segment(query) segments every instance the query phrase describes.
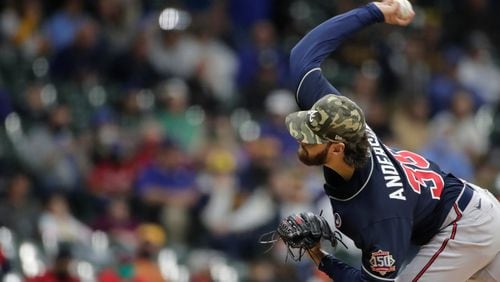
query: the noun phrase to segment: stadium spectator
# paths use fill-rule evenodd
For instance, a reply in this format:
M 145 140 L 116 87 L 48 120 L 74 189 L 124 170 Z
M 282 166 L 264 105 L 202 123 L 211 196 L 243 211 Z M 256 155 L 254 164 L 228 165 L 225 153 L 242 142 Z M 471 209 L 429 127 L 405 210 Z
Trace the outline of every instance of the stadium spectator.
M 263 114 L 265 97 L 274 89 L 285 86 L 288 65 L 287 61 L 287 57 L 278 44 L 274 27 L 269 21 L 259 21 L 254 24 L 252 28 L 252 39 L 251 44 L 246 44 L 238 46 L 239 68 L 237 79 L 239 87 L 243 90 L 243 95 L 241 103 L 244 107 L 258 114 Z
M 148 51 L 150 47 L 150 40 L 146 33 L 144 30 L 139 30 L 134 36 L 128 48 L 124 50 L 118 50 L 116 58 L 112 59 L 108 73 L 109 79 L 114 83 L 119 84 L 124 87 L 131 88 L 153 87 L 161 78 L 161 76 L 155 69 L 148 59 Z M 127 67 L 131 65 L 135 66 L 133 68 Z
M 207 173 L 202 182 L 204 190 L 208 191 L 208 201 L 201 214 L 201 219 L 206 228 L 210 231 L 213 246 L 237 258 L 252 256 L 255 251 L 255 244 L 258 237 L 269 224 L 274 221 L 275 205 L 265 183 L 260 184 L 250 191 L 242 189 L 238 186 L 238 180 L 235 174 L 235 159 L 231 153 L 223 149 L 214 149 L 207 155 L 205 168 Z
M 467 155 L 463 152 L 458 150 L 454 147 L 449 145 L 447 136 L 438 135 L 434 135 L 429 141 L 421 150 L 422 155 L 431 160 L 439 163 L 443 169 L 453 169 L 455 175 L 463 179 L 470 181 L 474 180 L 473 177 L 473 165 L 471 161 Z
M 390 64 L 398 78 L 400 95 L 404 98 L 408 97 L 423 96 L 426 92 L 426 86 L 428 85 L 431 74 L 431 68 L 429 64 L 425 48 L 427 48 L 426 44 L 430 44 L 422 37 L 424 36 L 416 35 L 409 38 L 402 44 L 397 44 L 401 42 L 394 42 L 393 44 L 397 46 L 404 45 L 390 57 Z
M 482 102 L 476 92 L 460 82 L 458 79 L 458 65 L 462 59 L 463 53 L 461 49 L 455 46 L 453 47 L 449 47 L 442 51 L 442 55 L 437 68 L 431 77 L 428 87 L 428 95 L 430 110 L 430 116 L 432 117 L 438 113 L 447 109 L 448 109 L 452 99 L 453 93 L 459 89 L 465 89 L 473 95 L 474 108 Z
M 68 244 L 72 247 L 87 246 L 89 245 L 91 232 L 90 228 L 74 217 L 69 208 L 67 200 L 63 194 L 53 194 L 48 199 L 45 210 L 41 215 L 38 223 L 39 231 L 47 252 L 52 253 L 58 250 L 60 244 Z
M 204 17 L 200 17 L 198 24 L 194 26 L 195 39 L 203 51 L 200 57 L 200 61 L 196 71 L 196 75 L 200 82 L 212 92 L 218 104 L 225 105 L 224 108 L 229 109 L 235 105 L 237 100 L 236 93 L 236 84 L 235 80 L 237 75 L 238 63 L 235 52 L 231 49 L 222 41 L 215 37 L 215 33 L 210 26 L 208 15 Z
M 105 215 L 96 219 L 95 223 L 92 226 L 93 229 L 103 231 L 109 234 L 110 238 L 113 242 L 118 244 L 120 248 L 127 249 L 130 251 L 134 251 L 138 247 L 139 241 L 138 232 L 139 222 L 131 213 L 129 204 L 125 198 L 113 198 L 107 207 Z
M 144 224 L 139 227 L 140 241 L 139 248 L 137 249 L 135 257 L 132 262 L 133 269 L 136 276 L 139 277 L 145 281 L 158 282 L 164 281 L 164 277 L 159 267 L 158 263 L 156 263 L 159 250 L 165 245 L 165 233 L 159 226 L 152 224 Z
M 204 132 L 202 127 L 204 119 L 203 113 L 195 108 L 190 108 L 190 89 L 184 80 L 176 78 L 168 80 L 159 87 L 158 92 L 160 103 L 160 108 L 157 114 L 157 118 L 167 136 L 178 144 L 182 150 L 193 153 L 198 148 L 200 148 L 203 142 L 203 136 Z
M 284 122 L 287 114 L 296 110 L 296 105 L 293 93 L 284 89 L 280 89 L 273 91 L 266 97 L 265 104 L 266 113 L 260 123 L 262 137 L 269 137 L 278 140 L 280 144 L 282 156 L 286 157 L 295 156 L 296 152 L 296 142 L 289 134 Z
M 40 83 L 33 83 L 25 86 L 23 97 L 23 101 L 22 105 L 18 108 L 18 111 L 22 117 L 23 122 L 25 125 L 25 130 L 29 131 L 32 127 L 36 126 L 40 126 L 40 123 L 43 123 L 49 110 L 48 107 L 50 101 L 45 100 L 42 95 L 45 86 Z
M 137 172 L 137 167 L 132 158 L 126 148 L 122 144 L 118 143 L 104 147 L 104 146 L 95 152 L 94 166 L 93 166 L 88 174 L 87 180 L 88 190 L 94 195 L 100 197 L 109 198 L 115 196 L 122 196 L 129 195 L 133 189 L 133 182 L 135 179 Z
M 72 112 L 68 105 L 64 104 L 58 104 L 51 108 L 48 116 L 48 120 L 46 124 L 39 124 L 28 131 L 25 138 L 13 145 L 22 160 L 34 173 L 37 179 L 41 180 L 41 184 L 47 193 L 55 189 L 64 189 L 68 191 L 75 191 L 79 185 L 81 170 L 83 163 L 87 163 L 86 158 L 78 148 L 76 139 L 70 127 L 72 116 Z
M 424 96 L 415 96 L 413 97 L 405 97 L 398 101 L 396 108 L 391 119 L 391 128 L 394 135 L 394 142 L 402 147 L 412 151 L 420 151 L 427 142 L 429 137 L 429 131 L 428 127 L 429 119 L 429 110 L 428 103 Z M 412 128 L 412 130 L 408 130 L 408 128 Z
M 148 219 L 156 222 L 161 221 L 164 225 L 169 235 L 170 240 L 176 242 L 184 242 L 187 237 L 190 220 L 190 211 L 198 201 L 199 193 L 197 190 L 195 180 L 196 171 L 190 167 L 186 155 L 181 152 L 176 144 L 170 140 L 165 140 L 161 145 L 154 162 L 144 168 L 139 174 L 137 180 L 137 192 L 147 211 Z
M 21 172 L 15 174 L 8 180 L 7 193 L 5 198 L 0 201 L 0 225 L 9 228 L 16 236 L 18 241 L 28 240 L 34 238 L 38 238 L 38 231 L 36 227 L 36 224 L 41 211 L 39 204 L 33 196 L 33 183 L 29 176 Z
M 52 267 L 39 276 L 31 277 L 27 278 L 25 282 L 78 282 L 81 280 L 71 274 L 70 267 L 73 257 L 69 248 L 61 248 L 58 252 Z
M 441 112 L 432 119 L 430 126 L 431 136 L 442 137 L 446 137 L 445 142 L 446 146 L 453 147 L 456 151 L 465 153 L 472 162 L 476 162 L 486 151 L 488 144 L 488 138 L 479 127 L 475 120 L 473 99 L 471 93 L 465 89 L 457 89 L 452 95 L 449 110 Z
M 65 0 L 62 8 L 59 10 L 48 19 L 44 25 L 43 30 L 51 46 L 56 52 L 70 45 L 75 39 L 78 32 L 86 18 L 88 17 L 83 10 L 83 0 Z
M 458 78 L 460 82 L 469 87 L 476 90 L 481 98 L 481 100 L 492 104 L 500 101 L 500 80 L 497 78 L 500 77 L 500 68 L 493 63 L 493 59 L 491 43 L 486 35 L 478 31 L 475 31 L 469 36 L 467 52 L 464 58 L 460 62 L 458 66 Z
M 136 30 L 137 26 L 136 24 L 139 19 L 141 10 L 140 7 L 140 1 L 134 0 L 98 0 L 94 2 L 98 21 L 106 41 L 110 45 L 109 47 L 115 52 L 123 51 L 125 47 L 130 45 L 130 41 L 134 35 L 132 31 Z
M 97 276 L 97 281 L 102 282 L 116 282 L 125 281 L 134 282 L 165 281 L 156 261 L 158 250 L 165 245 L 165 234 L 159 226 L 152 224 L 143 224 L 137 229 L 137 233 L 139 241 L 138 248 L 132 252 L 128 251 L 121 251 L 117 252 L 117 263 L 109 267 L 104 267 Z
M 43 3 L 39 1 L 28 0 L 22 2 L 16 9 L 16 5 L 11 6 L 7 3 L 7 7 L 3 12 L 1 16 L 2 30 L 4 34 L 26 57 L 33 58 L 37 55 L 46 53 L 48 48 L 47 42 L 40 32 L 40 28 L 43 18 Z
M 106 51 L 105 47 L 99 40 L 99 28 L 93 20 L 86 20 L 81 22 L 76 30 L 73 41 L 59 50 L 54 56 L 50 66 L 51 75 L 54 79 L 63 81 L 72 80 L 80 82 L 91 81 L 99 81 L 99 78 L 106 76 L 100 72 L 104 69 L 104 65 L 106 58 Z
M 158 30 L 154 33 L 151 34 L 152 36 L 150 48 L 148 52 L 150 62 L 159 73 L 166 77 L 171 76 L 176 76 L 187 79 L 193 76 L 200 64 L 200 59 L 203 51 L 199 43 L 188 33 L 183 30 L 175 30 Z

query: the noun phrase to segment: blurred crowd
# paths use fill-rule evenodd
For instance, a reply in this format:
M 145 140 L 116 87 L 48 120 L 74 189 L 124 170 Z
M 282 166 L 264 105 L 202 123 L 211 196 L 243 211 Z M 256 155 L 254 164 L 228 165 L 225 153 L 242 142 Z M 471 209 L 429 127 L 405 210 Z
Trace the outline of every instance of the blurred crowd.
M 305 167 L 296 160 L 297 143 L 288 135 L 283 118 L 297 107 L 288 74 L 288 51 L 310 29 L 330 17 L 359 6 L 368 1 L 296 0 L 143 0 L 3 0 L 0 5 L 0 272 L 6 281 L 327 281 L 307 260 L 292 264 L 283 245 L 259 244 L 261 235 L 274 229 L 281 218 L 297 211 L 322 211 L 329 217 L 329 202 L 323 194 L 323 179 L 318 169 Z M 478 183 L 500 197 L 500 17 L 500 2 L 493 0 L 414 0 L 417 17 L 408 29 L 378 25 L 353 36 L 322 65 L 324 74 L 345 95 L 354 99 L 365 111 L 368 123 L 387 144 L 421 153 L 461 178 Z M 348 251 L 340 247 L 338 255 L 358 266 L 359 253 L 353 245 Z

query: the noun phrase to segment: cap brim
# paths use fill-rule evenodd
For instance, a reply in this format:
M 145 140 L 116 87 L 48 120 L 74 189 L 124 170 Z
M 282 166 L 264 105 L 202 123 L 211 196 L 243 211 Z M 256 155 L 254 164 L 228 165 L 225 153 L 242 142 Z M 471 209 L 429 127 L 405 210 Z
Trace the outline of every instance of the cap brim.
M 285 122 L 289 132 L 296 140 L 302 143 L 309 144 L 323 144 L 329 142 L 324 140 L 317 135 L 307 126 L 306 121 L 307 115 L 307 111 L 300 111 L 289 114 L 286 118 Z

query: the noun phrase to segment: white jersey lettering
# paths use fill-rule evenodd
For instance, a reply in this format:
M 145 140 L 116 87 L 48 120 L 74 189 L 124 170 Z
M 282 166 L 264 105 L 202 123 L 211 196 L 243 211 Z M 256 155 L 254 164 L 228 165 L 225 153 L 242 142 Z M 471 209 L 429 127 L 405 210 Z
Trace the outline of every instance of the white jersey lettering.
M 393 199 L 402 200 L 406 200 L 406 197 L 404 195 L 403 182 L 402 184 L 401 178 L 396 168 L 387 155 L 382 146 L 371 129 L 367 128 L 368 137 L 368 141 L 372 148 L 376 158 L 381 168 L 387 188 L 396 189 L 398 190 L 390 192 L 389 198 Z
M 401 188 L 389 194 L 389 196 L 391 199 L 406 200 L 406 198 L 403 193 L 403 188 Z

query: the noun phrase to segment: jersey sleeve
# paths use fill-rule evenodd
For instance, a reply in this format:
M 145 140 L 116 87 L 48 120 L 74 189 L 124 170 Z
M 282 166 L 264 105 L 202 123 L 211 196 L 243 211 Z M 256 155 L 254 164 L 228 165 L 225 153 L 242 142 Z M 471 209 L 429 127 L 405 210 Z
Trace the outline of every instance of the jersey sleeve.
M 389 281 L 396 278 L 397 274 L 406 258 L 410 246 L 412 230 L 412 225 L 410 219 L 395 218 L 376 223 L 370 227 L 366 228 L 362 235 L 365 247 L 363 248 L 362 259 L 362 269 L 364 277 L 369 277 L 374 280 Z
M 380 10 L 373 4 L 369 4 L 363 7 L 358 8 L 332 18 L 319 25 L 308 33 L 304 37 L 292 50 L 290 56 L 290 69 L 292 78 L 296 92 L 297 103 L 302 110 L 310 109 L 315 102 L 326 94 L 340 94 L 338 90 L 330 84 L 321 72 L 320 65 L 329 54 L 336 50 L 341 43 L 349 36 L 363 27 L 374 23 L 383 21 L 384 17 Z
M 411 222 L 408 220 L 397 218 L 379 222 L 366 228 L 361 236 L 363 241 L 362 260 L 362 269 L 357 269 L 350 266 L 330 255 L 323 258 L 318 268 L 325 273 L 336 282 L 343 281 L 394 281 L 397 276 L 397 274 L 404 262 L 410 247 L 411 235 Z

